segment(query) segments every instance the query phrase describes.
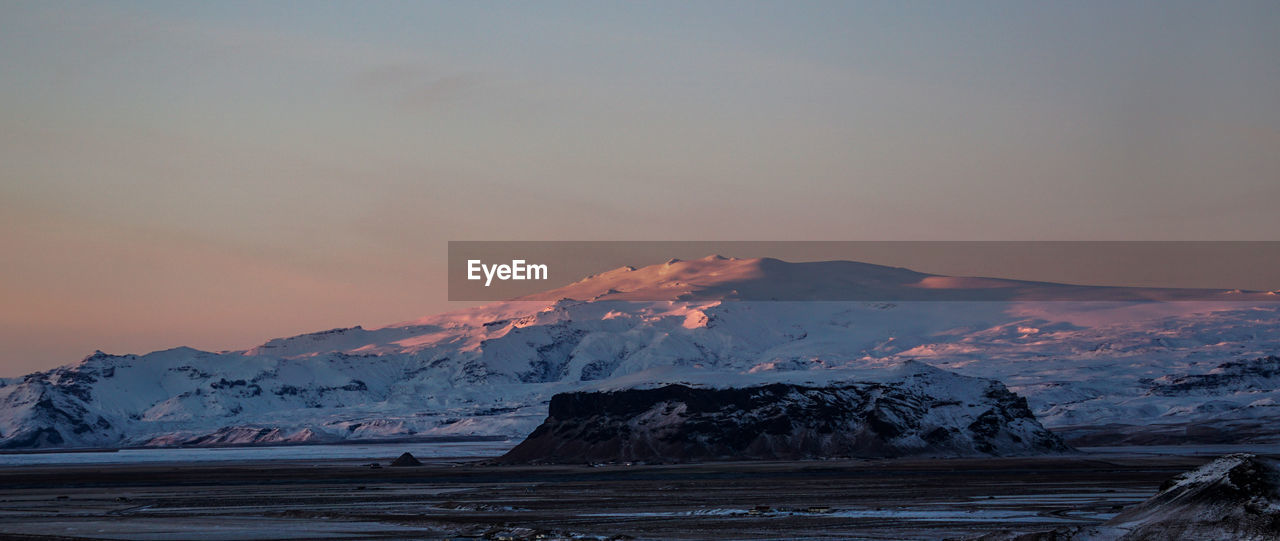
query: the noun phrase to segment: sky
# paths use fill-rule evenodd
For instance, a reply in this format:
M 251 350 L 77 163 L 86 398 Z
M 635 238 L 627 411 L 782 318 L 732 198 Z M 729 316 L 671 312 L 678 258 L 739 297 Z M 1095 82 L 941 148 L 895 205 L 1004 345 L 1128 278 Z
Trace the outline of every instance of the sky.
M 250 347 L 275 337 L 350 325 L 378 326 L 451 309 L 443 269 L 449 240 L 1280 240 L 1280 4 L 1273 2 L 747 2 L 77 2 L 0 0 L 0 377 L 69 363 L 95 351 L 138 353 L 184 345 L 215 351 Z

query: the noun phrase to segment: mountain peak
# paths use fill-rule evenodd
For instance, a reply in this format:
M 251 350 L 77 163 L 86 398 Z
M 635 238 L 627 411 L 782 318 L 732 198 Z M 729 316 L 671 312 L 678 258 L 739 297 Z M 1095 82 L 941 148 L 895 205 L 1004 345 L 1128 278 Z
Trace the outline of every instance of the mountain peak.
M 1062 300 L 1080 301 L 1275 300 L 1275 295 L 1253 291 L 1230 292 L 1212 289 L 1189 289 L 1069 284 L 983 277 L 952 276 L 920 272 L 905 268 L 844 260 L 792 262 L 774 258 L 730 258 L 714 254 L 690 261 L 673 258 L 661 263 L 638 268 L 627 266 L 592 275 L 567 286 L 512 300 L 641 301 L 711 301 L 720 300 L 775 301 L 1027 301 Z
M 566 298 L 578 300 L 832 300 L 882 294 L 891 296 L 931 275 L 900 268 L 848 261 L 790 262 L 772 258 L 731 258 L 714 254 L 690 261 L 673 258 L 663 263 L 639 268 L 622 267 L 590 276 L 570 285 L 526 298 Z

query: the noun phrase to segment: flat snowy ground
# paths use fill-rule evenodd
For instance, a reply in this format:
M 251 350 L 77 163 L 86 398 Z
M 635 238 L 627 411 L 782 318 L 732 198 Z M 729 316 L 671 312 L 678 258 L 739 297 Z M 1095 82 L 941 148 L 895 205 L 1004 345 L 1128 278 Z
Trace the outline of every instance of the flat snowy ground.
M 1003 529 L 1031 530 L 1102 522 L 1129 505 L 1151 496 L 1166 479 L 1209 461 L 1198 449 L 1136 449 L 1063 457 L 929 460 L 851 460 L 663 465 L 560 466 L 486 466 L 473 459 L 428 459 L 422 467 L 370 469 L 362 463 L 377 461 L 384 465 L 408 446 L 349 446 L 374 452 L 360 458 L 354 450 L 338 458 L 307 457 L 307 448 L 289 448 L 301 454 L 285 459 L 282 451 L 268 450 L 276 459 L 264 461 L 204 461 L 120 464 L 0 466 L 0 537 L 130 539 L 436 538 L 455 535 L 532 537 L 539 530 L 578 538 L 605 538 L 623 533 L 641 539 L 794 539 L 817 538 L 912 539 L 964 538 Z
M 434 442 L 382 443 L 368 442 L 339 444 L 195 448 L 145 448 L 93 451 L 51 452 L 20 452 L 0 453 L 0 467 L 43 465 L 72 465 L 95 464 L 130 465 L 158 463 L 173 463 L 196 464 L 210 462 L 320 460 L 363 460 L 367 463 L 382 455 L 409 452 L 421 459 L 483 457 L 500 455 L 520 442 L 514 440 L 497 439 L 491 440 Z

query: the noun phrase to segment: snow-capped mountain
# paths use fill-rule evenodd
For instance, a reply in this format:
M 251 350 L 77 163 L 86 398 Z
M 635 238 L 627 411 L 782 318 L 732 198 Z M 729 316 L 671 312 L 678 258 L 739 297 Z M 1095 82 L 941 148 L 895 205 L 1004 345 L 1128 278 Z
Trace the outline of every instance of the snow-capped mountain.
M 1280 394 L 1266 359 L 1280 351 L 1280 304 L 1267 302 L 1265 293 L 1223 293 L 1225 299 L 1190 302 L 1045 301 L 1026 291 L 1054 288 L 1056 297 L 1073 286 L 942 277 L 852 262 L 807 263 L 713 258 L 610 271 L 568 286 L 551 301 L 521 300 L 468 309 L 374 329 L 355 327 L 277 339 L 247 350 L 215 353 L 182 348 L 139 355 L 94 354 L 68 366 L 0 381 L 0 447 L 64 447 L 314 441 L 467 434 L 524 436 L 545 419 L 549 397 L 560 392 L 710 381 L 729 387 L 781 382 L 806 385 L 859 380 L 871 369 L 891 368 L 913 359 L 948 371 L 1001 381 L 1025 397 L 1045 425 L 1082 440 L 1145 433 L 1150 439 L 1186 437 L 1188 425 L 1207 438 L 1280 438 L 1275 422 Z M 923 291 L 949 298 L 956 290 L 990 291 L 992 300 L 890 302 L 722 300 L 726 298 L 785 298 L 801 289 L 816 298 L 840 298 L 843 288 L 875 288 L 884 298 L 911 298 Z M 628 301 L 629 292 L 669 291 L 687 300 Z M 1164 290 L 1154 290 L 1149 297 L 1183 298 Z
M 870 370 L 865 376 L 876 381 L 847 381 L 820 387 L 778 383 L 747 387 L 709 388 L 673 384 L 657 388 L 564 393 L 551 398 L 548 417 L 528 438 L 498 460 L 503 462 L 556 463 L 826 458 L 831 457 L 970 456 L 1003 456 L 1067 452 L 1069 447 L 1037 421 L 1024 400 L 998 382 L 961 376 L 915 362 L 908 362 L 887 371 Z

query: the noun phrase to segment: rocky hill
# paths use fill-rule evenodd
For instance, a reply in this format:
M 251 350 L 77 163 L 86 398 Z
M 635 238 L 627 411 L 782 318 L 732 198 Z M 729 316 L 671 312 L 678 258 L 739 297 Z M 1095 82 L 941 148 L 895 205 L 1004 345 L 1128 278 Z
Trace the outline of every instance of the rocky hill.
M 566 463 L 638 461 L 657 462 L 845 457 L 1020 455 L 1066 452 L 1065 443 L 1038 423 L 1024 400 L 997 382 L 953 375 L 916 362 L 902 368 L 907 374 L 876 382 L 847 382 L 817 387 L 781 383 L 741 388 L 698 388 L 672 384 L 656 388 L 558 394 L 551 399 L 548 418 L 526 439 L 499 461 L 503 462 Z
M 1176 539 L 1209 540 L 1266 541 L 1280 539 L 1280 471 L 1273 460 L 1250 454 L 1234 454 L 1218 458 L 1197 469 L 1169 479 L 1156 495 L 1131 507 L 1099 526 L 1064 528 L 1049 531 L 1024 533 L 1002 532 L 981 537 L 981 541 L 1160 541 Z

